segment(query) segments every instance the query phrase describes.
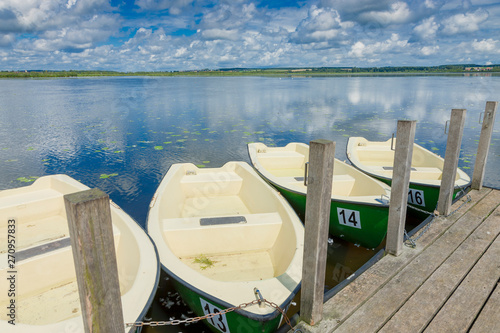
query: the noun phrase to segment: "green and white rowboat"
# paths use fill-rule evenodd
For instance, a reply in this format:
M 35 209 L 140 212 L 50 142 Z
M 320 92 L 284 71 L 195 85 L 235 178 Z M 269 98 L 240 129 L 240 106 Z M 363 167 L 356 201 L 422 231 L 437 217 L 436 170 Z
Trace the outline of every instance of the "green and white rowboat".
M 415 207 L 431 213 L 436 209 L 439 195 L 444 163 L 444 159 L 419 145 L 414 143 L 412 158 L 408 199 L 409 207 Z M 347 155 L 351 163 L 356 167 L 367 174 L 376 178 L 390 185 L 392 181 L 393 166 L 394 160 L 394 150 L 391 149 L 391 145 L 395 147 L 395 140 L 390 139 L 382 142 L 369 141 L 362 137 L 352 137 L 348 139 L 347 150 Z M 463 171 L 457 168 L 454 190 L 454 198 L 464 191 L 471 183 L 470 177 Z M 410 212 L 420 215 L 417 210 L 411 209 Z
M 287 308 L 300 287 L 302 271 L 304 229 L 299 218 L 285 200 L 256 174 L 248 164 L 243 162 L 230 162 L 219 168 L 199 168 L 189 163 L 172 165 L 161 182 L 151 202 L 148 216 L 147 229 L 157 246 L 163 268 L 172 279 L 177 290 L 187 305 L 199 316 L 223 311 L 257 299 L 256 288 L 264 299 L 275 303 L 283 309 Z M 282 320 L 281 313 L 274 307 L 253 305 L 209 318 L 205 322 L 212 331 L 225 333 L 250 332 L 274 332 Z
M 351 166 L 336 159 L 335 158 L 331 200 L 330 222 L 329 227 L 330 234 L 369 248 L 377 247 L 384 240 L 387 230 L 390 187 L 379 181 L 370 177 Z M 309 146 L 302 143 L 290 143 L 284 147 L 269 147 L 262 143 L 250 143 L 248 147 L 249 155 L 254 167 L 261 176 L 276 188 L 283 195 L 303 219 L 305 214 L 307 188 L 304 184 L 305 166 L 309 159 Z
M 88 187 L 66 175 L 52 175 L 39 178 L 32 185 L 19 188 L 0 191 L 0 277 L 0 308 L 0 332 L 25 333 L 84 332 L 83 322 L 68 224 L 63 195 L 89 189 Z M 156 292 L 160 270 L 159 260 L 154 244 L 142 228 L 127 214 L 114 203 L 110 202 L 111 217 L 112 221 L 124 323 L 142 321 L 150 307 Z M 6 277 L 12 275 L 15 270 L 15 287 L 11 288 Z M 127 327 L 124 332 L 136 332 L 136 327 Z M 15 311 L 7 310 L 14 299 Z

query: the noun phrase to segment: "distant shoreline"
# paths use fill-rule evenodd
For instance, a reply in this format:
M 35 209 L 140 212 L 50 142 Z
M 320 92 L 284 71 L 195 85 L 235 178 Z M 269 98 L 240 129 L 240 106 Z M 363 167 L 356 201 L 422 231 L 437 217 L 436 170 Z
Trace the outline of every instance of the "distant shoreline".
M 86 70 L 78 71 L 74 70 L 66 71 L 33 70 L 13 71 L 0 71 L 0 78 L 49 78 L 82 77 L 107 76 L 188 76 L 205 77 L 258 76 L 281 77 L 318 77 L 347 76 L 370 76 L 431 75 L 468 75 L 472 76 L 481 75 L 500 75 L 500 65 L 483 66 L 471 65 L 442 65 L 444 66 L 422 67 L 375 67 L 371 68 L 341 67 L 301 68 L 280 68 L 258 69 L 240 69 L 236 68 L 230 69 L 179 71 L 143 72 L 129 72 Z

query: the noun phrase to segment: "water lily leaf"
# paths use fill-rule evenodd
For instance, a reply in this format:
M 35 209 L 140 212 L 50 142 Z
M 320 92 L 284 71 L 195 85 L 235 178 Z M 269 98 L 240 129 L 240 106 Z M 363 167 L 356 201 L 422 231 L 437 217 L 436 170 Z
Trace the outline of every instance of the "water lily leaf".
M 117 173 L 112 173 L 110 174 L 102 174 L 100 175 L 100 179 L 107 179 L 111 177 L 117 176 L 119 174 Z
M 35 181 L 38 177 L 31 176 L 29 177 L 20 177 L 15 180 L 17 180 L 21 182 L 26 182 L 26 183 Z
M 162 150 L 163 148 L 163 146 L 154 146 L 154 149 L 157 150 Z

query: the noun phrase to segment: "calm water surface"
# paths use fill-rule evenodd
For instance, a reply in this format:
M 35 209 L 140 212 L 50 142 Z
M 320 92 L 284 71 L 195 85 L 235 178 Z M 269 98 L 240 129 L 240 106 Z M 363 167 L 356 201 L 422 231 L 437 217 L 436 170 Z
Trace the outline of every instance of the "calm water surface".
M 246 146 L 248 142 L 260 141 L 270 145 L 281 146 L 293 141 L 304 142 L 320 138 L 336 141 L 336 158 L 346 160 L 345 147 L 349 136 L 363 136 L 371 140 L 386 140 L 395 132 L 398 118 L 417 120 L 416 142 L 444 157 L 447 137 L 442 130 L 453 108 L 468 109 L 459 166 L 471 176 L 481 127 L 478 121 L 480 112 L 484 111 L 486 101 L 500 101 L 500 76 L 398 76 L 391 77 L 273 78 L 251 77 L 224 78 L 166 77 L 114 77 L 32 80 L 0 80 L 0 190 L 28 185 L 29 181 L 44 175 L 66 173 L 90 187 L 98 187 L 103 190 L 141 225 L 145 225 L 149 203 L 157 186 L 172 163 L 188 162 L 209 167 L 218 167 L 231 160 L 249 161 Z M 329 249 L 329 266 L 327 274 L 327 287 L 331 287 L 348 276 L 376 252 L 336 241 Z M 500 188 L 500 178 L 497 171 L 500 167 L 500 117 L 497 117 L 485 178 L 485 185 Z M 176 307 L 176 295 L 172 294 L 158 303 Z M 202 327 L 176 328 L 170 332 L 196 332 Z M 157 309 L 153 319 L 163 320 L 169 316 Z

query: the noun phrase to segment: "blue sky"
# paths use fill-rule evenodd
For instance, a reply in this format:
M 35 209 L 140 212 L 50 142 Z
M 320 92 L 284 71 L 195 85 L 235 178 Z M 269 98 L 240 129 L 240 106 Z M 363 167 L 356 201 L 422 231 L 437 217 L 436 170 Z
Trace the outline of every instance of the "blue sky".
M 500 64 L 500 2 L 489 0 L 448 1 L 440 0 L 313 0 L 309 1 L 209 0 L 0 0 L 0 70 L 37 69 L 61 70 L 78 69 L 93 69 L 127 71 L 164 71 L 244 67 L 401 66 L 454 64 L 459 63 Z

